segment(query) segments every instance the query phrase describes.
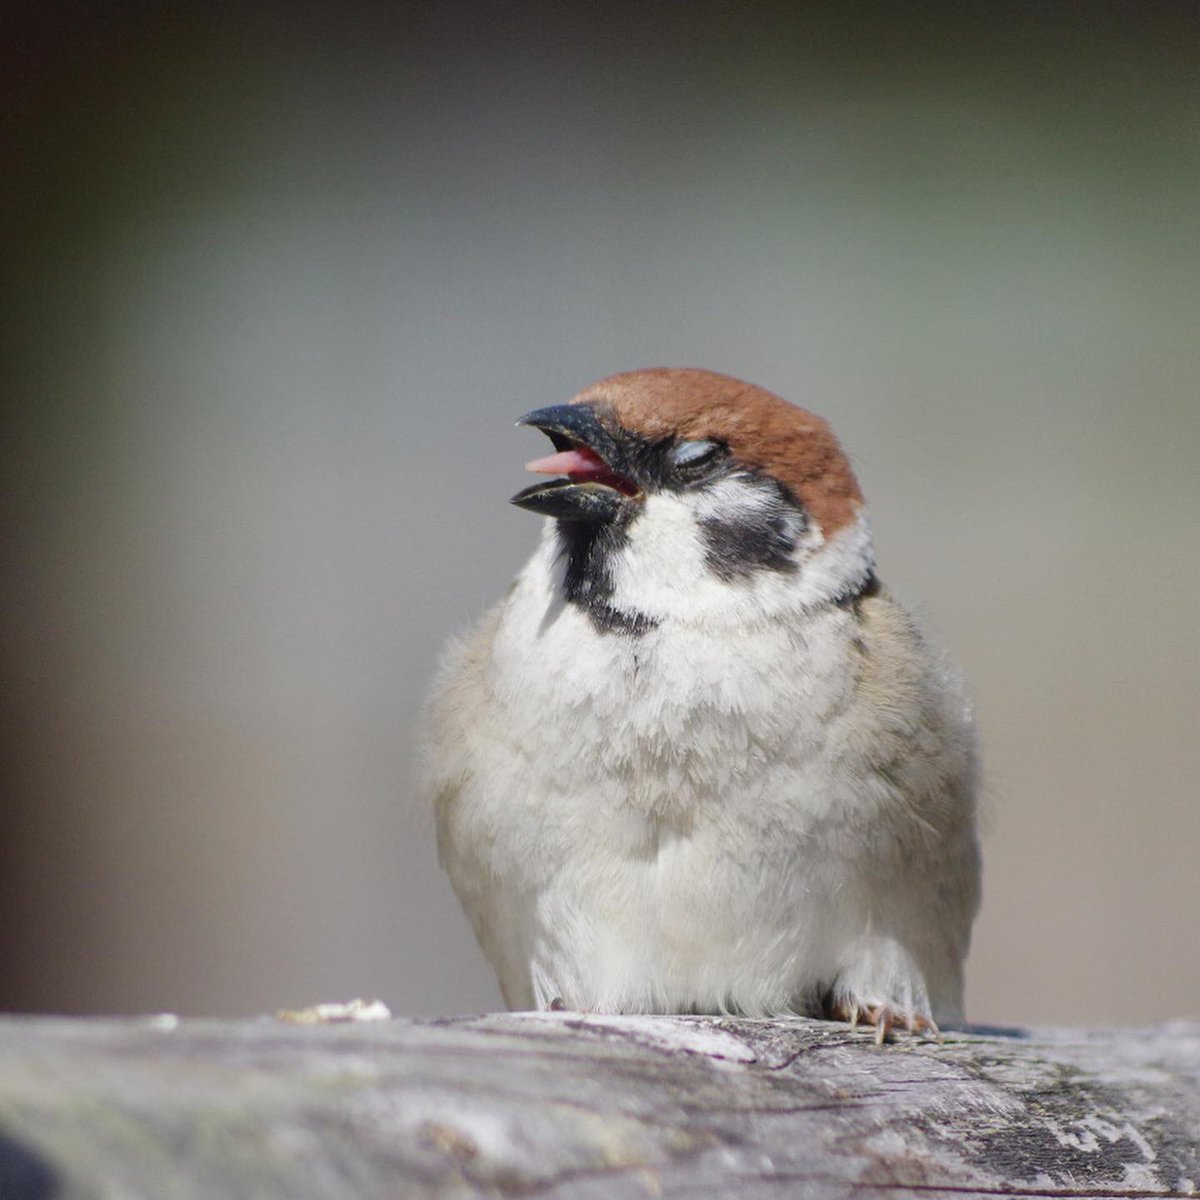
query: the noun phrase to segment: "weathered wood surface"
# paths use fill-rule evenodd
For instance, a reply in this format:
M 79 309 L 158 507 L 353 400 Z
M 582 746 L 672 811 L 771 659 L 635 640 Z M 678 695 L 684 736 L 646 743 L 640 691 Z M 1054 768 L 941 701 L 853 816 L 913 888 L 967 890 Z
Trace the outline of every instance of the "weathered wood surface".
M 841 1024 L 683 1017 L 608 1017 L 555 1013 L 301 1028 L 268 1020 L 240 1022 L 11 1018 L 0 1020 L 0 1200 L 96 1197 L 135 1200 L 477 1197 L 769 1197 L 1196 1196 L 1200 1190 L 1200 1024 L 1177 1024 L 1144 1031 L 1044 1031 L 1024 1036 L 952 1034 L 941 1044 L 902 1035 L 883 1047 Z

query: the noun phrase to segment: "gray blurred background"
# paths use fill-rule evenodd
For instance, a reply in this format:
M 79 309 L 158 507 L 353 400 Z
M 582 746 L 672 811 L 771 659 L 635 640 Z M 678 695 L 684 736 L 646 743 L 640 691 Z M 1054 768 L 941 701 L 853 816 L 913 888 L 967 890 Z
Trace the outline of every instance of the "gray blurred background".
M 983 1021 L 1131 1022 L 1200 1012 L 1200 603 L 1200 250 L 1200 9 L 1141 4 L 740 6 L 401 6 L 355 2 L 335 6 L 46 5 L 7 21 L 3 44 L 4 154 L 4 789 L 0 814 L 0 1009 L 237 1014 L 373 994 L 404 1015 L 496 1008 L 499 996 L 435 861 L 430 822 L 411 802 L 414 728 L 440 643 L 498 596 L 536 539 L 536 519 L 506 505 L 540 440 L 511 420 L 616 370 L 657 364 L 705 366 L 746 377 L 829 416 L 851 453 L 872 506 L 883 578 L 918 611 L 968 674 L 982 731 L 989 790 L 986 896 L 970 970 L 969 1015 Z

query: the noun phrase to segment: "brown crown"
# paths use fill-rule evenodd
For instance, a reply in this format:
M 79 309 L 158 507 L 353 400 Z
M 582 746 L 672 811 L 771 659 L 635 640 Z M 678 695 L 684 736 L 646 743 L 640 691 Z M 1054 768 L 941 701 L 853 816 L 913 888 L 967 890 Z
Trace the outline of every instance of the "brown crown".
M 726 375 L 694 368 L 656 368 L 613 375 L 591 386 L 572 399 L 608 407 L 624 428 L 653 440 L 669 436 L 723 441 L 742 464 L 768 472 L 792 491 L 827 537 L 854 520 L 863 498 L 849 463 L 825 420 L 761 388 Z

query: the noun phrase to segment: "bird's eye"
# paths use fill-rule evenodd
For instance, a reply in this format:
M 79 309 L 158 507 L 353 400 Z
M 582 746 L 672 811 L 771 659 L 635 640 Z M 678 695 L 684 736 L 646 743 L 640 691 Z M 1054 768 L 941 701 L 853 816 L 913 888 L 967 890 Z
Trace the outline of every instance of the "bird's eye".
M 674 443 L 667 454 L 673 467 L 688 468 L 696 467 L 712 459 L 720 448 L 718 443 L 707 440 L 682 440 Z

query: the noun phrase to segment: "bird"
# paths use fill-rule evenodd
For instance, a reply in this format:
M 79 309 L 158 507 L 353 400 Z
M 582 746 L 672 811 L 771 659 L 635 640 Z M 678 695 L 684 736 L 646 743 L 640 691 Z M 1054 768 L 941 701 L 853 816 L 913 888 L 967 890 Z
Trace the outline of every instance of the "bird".
M 879 581 L 866 506 L 850 462 L 825 420 L 754 384 L 699 368 L 656 368 L 618 373 L 516 422 L 546 434 L 554 451 L 527 464 L 543 478 L 511 498 L 516 506 L 545 518 L 537 547 L 502 600 L 445 651 L 428 700 L 421 786 L 435 817 L 439 856 L 510 1009 L 824 1017 L 873 1027 L 878 1041 L 894 1030 L 933 1034 L 963 1022 L 964 965 L 980 900 L 979 765 L 973 719 L 959 674 Z

